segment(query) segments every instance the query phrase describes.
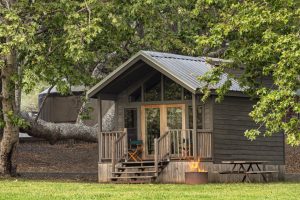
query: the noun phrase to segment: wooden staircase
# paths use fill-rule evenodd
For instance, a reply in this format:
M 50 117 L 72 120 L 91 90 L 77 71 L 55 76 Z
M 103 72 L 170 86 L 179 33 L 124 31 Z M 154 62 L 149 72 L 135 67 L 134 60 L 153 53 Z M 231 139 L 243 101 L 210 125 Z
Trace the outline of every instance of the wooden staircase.
M 156 179 L 161 171 L 167 166 L 168 162 L 169 161 L 162 161 L 158 163 L 158 171 L 155 170 L 155 161 L 153 160 L 144 160 L 146 161 L 134 162 L 121 162 L 116 166 L 115 171 L 116 172 L 112 172 L 111 182 L 115 183 L 148 183 L 155 182 Z

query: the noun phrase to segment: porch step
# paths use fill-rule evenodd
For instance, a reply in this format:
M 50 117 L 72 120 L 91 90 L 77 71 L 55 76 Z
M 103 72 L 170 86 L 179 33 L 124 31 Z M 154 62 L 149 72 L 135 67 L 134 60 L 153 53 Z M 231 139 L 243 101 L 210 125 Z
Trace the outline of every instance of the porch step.
M 153 166 L 154 168 L 155 162 L 153 161 L 142 161 L 138 162 L 122 162 L 122 166 L 128 167 L 132 167 L 130 166 L 134 167 L 137 166 L 137 167 L 141 166 L 142 167 L 149 166 Z M 170 161 L 163 161 L 158 164 L 160 167 L 160 165 L 164 165 L 168 163 Z
M 157 171 L 126 171 L 124 172 L 112 172 L 112 174 L 120 175 L 125 174 L 145 174 L 150 173 L 154 173 Z
M 115 183 L 121 184 L 128 183 L 138 184 L 149 183 L 153 182 L 156 178 L 155 176 L 138 176 L 136 177 L 111 177 L 112 182 Z
M 122 162 L 122 165 L 125 166 L 150 166 L 148 165 L 153 166 L 154 166 L 155 162 L 154 164 L 154 161 L 142 161 L 140 162 Z
M 155 163 L 153 160 L 145 160 L 147 161 L 133 162 L 122 162 L 121 161 L 120 166 L 116 167 L 116 171 L 112 172 L 112 176 L 110 180 L 115 183 L 142 183 L 151 182 L 155 181 L 156 178 Z M 167 161 L 163 161 L 158 164 L 158 173 L 157 171 L 158 175 L 168 163 Z
M 134 169 L 139 170 L 149 169 L 154 168 L 154 164 L 153 166 L 133 166 L 123 167 L 125 166 L 121 167 L 117 167 L 117 170 Z

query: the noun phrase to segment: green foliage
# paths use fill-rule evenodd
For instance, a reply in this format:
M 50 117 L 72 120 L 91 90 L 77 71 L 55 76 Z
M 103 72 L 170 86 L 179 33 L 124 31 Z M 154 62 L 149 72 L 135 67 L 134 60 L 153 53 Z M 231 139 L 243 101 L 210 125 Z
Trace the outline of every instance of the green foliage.
M 243 2 L 211 0 L 210 1 L 200 0 L 196 9 L 196 13 L 200 15 L 208 9 L 212 11 L 208 16 L 217 16 L 217 18 L 208 18 L 207 22 L 210 29 L 207 34 L 197 36 L 198 51 L 202 53 L 224 49 L 220 55 L 223 58 L 230 59 L 235 63 L 228 68 L 238 69 L 238 67 L 243 67 L 243 75 L 234 77 L 251 97 L 258 100 L 253 110 L 250 115 L 259 126 L 257 130 L 249 130 L 245 133 L 250 139 L 254 139 L 261 134 L 261 130 L 265 128 L 264 135 L 269 136 L 282 131 L 286 134 L 288 143 L 294 145 L 300 145 L 300 120 L 294 116 L 299 115 L 300 111 L 299 109 L 300 105 L 296 92 L 300 87 L 299 75 L 300 71 L 300 9 L 298 1 L 290 0 L 273 0 L 259 1 L 247 0 Z M 229 69 L 224 65 L 206 76 L 200 79 L 209 83 L 214 83 L 220 79 L 220 71 Z M 217 93 L 222 96 L 228 91 L 230 83 L 226 82 L 224 87 L 221 87 Z M 273 82 L 271 85 L 267 82 Z
M 80 119 L 83 120 L 90 120 L 91 118 L 91 113 L 92 113 L 94 109 L 91 104 L 88 100 L 86 96 L 82 97 L 81 99 L 84 104 L 86 104 L 79 113 Z
M 27 91 L 22 91 L 21 109 L 23 111 L 30 112 L 34 111 L 38 111 L 38 94 L 44 90 L 49 87 L 47 84 L 41 82 L 36 86 L 28 93 Z
M 0 33 L 0 38 L 5 38 L 0 45 L 0 55 L 4 56 L 10 53 L 12 48 L 18 50 L 18 62 L 22 67 L 22 84 L 24 91 L 29 92 L 40 82 L 44 82 L 50 85 L 56 85 L 64 91 L 71 85 L 92 85 L 96 82 L 91 78 L 91 74 L 97 64 L 104 63 L 106 73 L 112 70 L 122 62 L 141 49 L 166 51 L 193 54 L 195 43 L 193 36 L 199 31 L 198 25 L 204 23 L 190 12 L 194 9 L 195 1 L 160 1 L 156 0 L 124 1 L 115 0 L 109 1 L 90 0 L 80 1 L 69 0 L 61 1 L 35 1 L 31 4 L 24 0 L 15 2 L 9 9 L 2 7 L 0 13 L 1 18 Z
M 103 72 L 108 73 L 125 60 L 141 49 L 164 51 L 194 55 L 205 55 L 228 59 L 232 61 L 221 65 L 199 80 L 205 83 L 202 89 L 205 99 L 211 92 L 211 85 L 221 86 L 215 91 L 218 96 L 217 101 L 221 101 L 224 96 L 231 86 L 233 80 L 237 80 L 249 95 L 258 101 L 250 115 L 260 128 L 256 130 L 247 130 L 246 135 L 253 140 L 265 128 L 264 135 L 271 135 L 280 131 L 284 131 L 290 144 L 300 144 L 299 119 L 293 116 L 299 114 L 299 102 L 296 97 L 295 91 L 299 88 L 300 60 L 300 45 L 299 34 L 300 12 L 298 0 L 271 0 L 259 1 L 247 0 L 243 1 L 223 0 L 185 0 L 169 1 L 153 0 L 127 1 L 113 0 L 109 1 L 91 0 L 35 1 L 31 3 L 27 0 L 20 0 L 15 2 L 8 8 L 1 4 L 0 11 L 0 57 L 10 54 L 14 50 L 18 51 L 17 58 L 18 64 L 21 68 L 21 74 L 12 77 L 14 82 L 20 81 L 24 91 L 29 94 L 40 82 L 50 85 L 57 85 L 58 90 L 67 94 L 71 85 L 92 85 L 97 81 L 90 76 L 97 65 L 104 66 Z M 220 85 L 219 81 L 224 72 L 228 73 L 226 81 Z M 243 73 L 239 76 L 231 72 L 243 68 Z M 273 80 L 273 85 L 265 86 L 266 79 Z M 4 62 L 0 60 L 0 67 L 4 66 Z M 288 112 L 294 114 L 287 117 Z
M 13 111 L 9 111 L 9 112 L 3 114 L 6 115 L 8 119 L 12 124 L 13 125 L 18 127 L 22 127 L 24 128 L 28 126 L 29 124 L 22 118 L 16 115 L 15 115 Z

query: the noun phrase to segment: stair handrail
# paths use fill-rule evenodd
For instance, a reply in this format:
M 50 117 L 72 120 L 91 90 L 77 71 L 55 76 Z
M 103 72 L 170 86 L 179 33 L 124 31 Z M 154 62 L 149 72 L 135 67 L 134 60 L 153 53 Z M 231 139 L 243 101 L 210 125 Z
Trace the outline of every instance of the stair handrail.
M 158 138 L 155 138 L 154 141 L 154 153 L 155 171 L 155 175 L 158 176 L 158 164 L 163 161 L 166 160 L 170 160 L 171 147 L 170 144 L 170 136 L 169 131 L 166 131 L 163 135 Z
M 112 172 L 115 172 L 115 168 L 117 163 L 124 159 L 125 159 L 126 162 L 128 159 L 128 144 L 127 129 L 125 128 L 123 133 L 118 137 L 113 140 L 112 141 L 112 148 L 111 146 L 112 152 Z

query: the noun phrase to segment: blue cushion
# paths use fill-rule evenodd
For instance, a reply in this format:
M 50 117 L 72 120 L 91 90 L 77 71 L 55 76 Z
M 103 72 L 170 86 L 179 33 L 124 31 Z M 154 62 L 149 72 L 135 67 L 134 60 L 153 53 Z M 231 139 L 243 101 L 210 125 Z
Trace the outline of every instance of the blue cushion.
M 141 140 L 132 140 L 131 142 L 130 140 L 130 145 L 139 145 L 143 144 L 143 141 Z

